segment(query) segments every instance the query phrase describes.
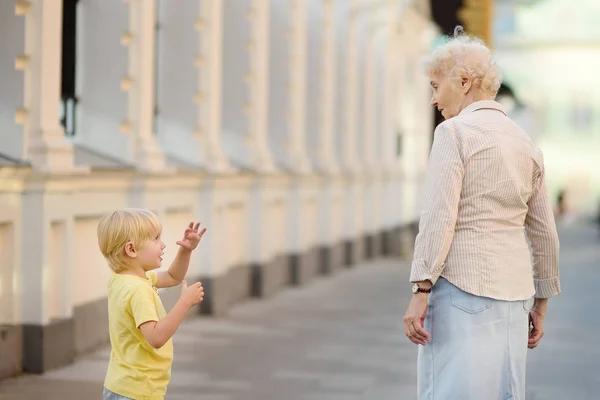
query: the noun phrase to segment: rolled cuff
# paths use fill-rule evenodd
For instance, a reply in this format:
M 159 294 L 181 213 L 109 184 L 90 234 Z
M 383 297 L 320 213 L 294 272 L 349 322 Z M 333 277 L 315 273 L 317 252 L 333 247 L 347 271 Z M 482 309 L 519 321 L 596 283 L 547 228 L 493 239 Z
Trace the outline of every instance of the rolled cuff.
M 534 284 L 536 293 L 535 296 L 537 298 L 548 298 L 557 295 L 561 292 L 559 276 L 551 278 L 545 279 L 534 279 Z
M 441 265 L 432 271 L 429 268 L 426 261 L 421 259 L 412 261 L 410 277 L 409 281 L 412 283 L 428 280 L 432 282 L 432 285 L 435 285 L 445 266 L 445 264 Z

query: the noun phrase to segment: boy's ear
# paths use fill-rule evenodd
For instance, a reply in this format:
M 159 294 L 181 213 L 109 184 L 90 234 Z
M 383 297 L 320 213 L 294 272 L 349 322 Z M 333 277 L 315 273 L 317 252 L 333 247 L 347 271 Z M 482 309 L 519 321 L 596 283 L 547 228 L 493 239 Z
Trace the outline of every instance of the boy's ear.
M 137 254 L 135 248 L 131 242 L 127 242 L 124 248 L 124 251 L 127 256 L 131 258 L 136 258 Z

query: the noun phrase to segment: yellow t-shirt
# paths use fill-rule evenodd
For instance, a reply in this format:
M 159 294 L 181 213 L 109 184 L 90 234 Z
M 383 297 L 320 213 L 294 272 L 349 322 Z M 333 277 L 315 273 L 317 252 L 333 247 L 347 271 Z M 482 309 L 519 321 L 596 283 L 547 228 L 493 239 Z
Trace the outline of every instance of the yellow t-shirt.
M 138 327 L 144 323 L 150 321 L 158 321 L 167 315 L 156 290 L 157 275 L 155 271 L 149 271 L 146 279 L 130 275 L 113 274 L 109 280 L 108 290 L 109 331 L 112 348 L 110 360 L 104 385 L 107 389 L 119 395 L 139 400 L 162 400 L 166 394 L 167 386 L 170 380 L 173 355 L 173 347 L 171 338 L 161 349 L 154 349 L 147 341 Z

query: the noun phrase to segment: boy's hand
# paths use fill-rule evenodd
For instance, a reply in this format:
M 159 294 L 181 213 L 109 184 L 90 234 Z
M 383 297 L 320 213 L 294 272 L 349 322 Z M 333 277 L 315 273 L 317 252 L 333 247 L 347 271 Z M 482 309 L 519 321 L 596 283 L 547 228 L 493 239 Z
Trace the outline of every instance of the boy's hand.
M 176 244 L 189 251 L 191 251 L 195 249 L 199 243 L 202 237 L 206 231 L 206 228 L 204 228 L 199 232 L 200 222 L 190 222 L 189 226 L 185 230 L 183 239 L 176 242 Z
M 188 287 L 187 283 L 184 279 L 182 282 L 182 287 L 181 298 L 191 307 L 203 301 L 204 291 L 202 284 L 198 282 Z
M 158 349 L 165 345 L 168 341 L 173 336 L 185 317 L 190 308 L 203 300 L 204 292 L 201 282 L 198 282 L 189 287 L 184 279 L 182 282 L 182 290 L 180 299 L 166 316 L 158 321 L 149 321 L 141 324 L 139 328 L 149 344 L 154 348 Z

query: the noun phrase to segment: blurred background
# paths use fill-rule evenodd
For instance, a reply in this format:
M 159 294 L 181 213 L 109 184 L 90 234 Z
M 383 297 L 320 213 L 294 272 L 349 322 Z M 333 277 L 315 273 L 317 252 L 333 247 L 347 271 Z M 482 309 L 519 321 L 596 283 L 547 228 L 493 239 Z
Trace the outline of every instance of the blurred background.
M 490 2 L 477 1 L 433 0 L 433 18 L 442 28 L 442 32 L 452 32 L 452 27 L 464 20 L 466 27 L 476 31 L 492 47 L 496 60 L 504 75 L 504 84 L 497 99 L 511 112 L 511 116 L 525 128 L 544 153 L 548 176 L 548 186 L 556 203 L 561 192 L 566 192 L 564 197 L 572 215 L 587 216 L 597 213 L 600 196 L 600 175 L 598 171 L 599 162 L 596 156 L 600 147 L 598 131 L 598 90 L 592 76 L 594 60 L 599 50 L 597 42 L 600 34 L 596 16 L 600 8 L 600 3 L 592 0 L 563 1 L 541 0 L 498 0 Z M 476 15 L 490 15 L 480 19 Z
M 0 398 L 49 399 L 99 394 L 108 359 L 106 284 L 110 271 L 97 248 L 96 225 L 104 213 L 120 207 L 144 207 L 156 212 L 163 222 L 166 268 L 175 256 L 176 243 L 190 220 L 200 220 L 209 230 L 191 261 L 187 280 L 202 280 L 207 298 L 182 329 L 180 350 L 176 350 L 172 399 L 414 398 L 416 350 L 406 342 L 399 324 L 409 297 L 407 273 L 420 213 L 421 189 L 435 127 L 443 118 L 430 106 L 431 90 L 420 61 L 460 24 L 489 45 L 505 77 L 497 99 L 544 152 L 548 187 L 561 235 L 563 287 L 573 290 L 557 299 L 545 356 L 534 356 L 530 399 L 591 398 L 598 356 L 573 357 L 595 342 L 600 322 L 591 308 L 599 249 L 600 205 L 600 94 L 595 61 L 600 55 L 600 1 L 589 0 L 1 0 L 0 7 Z M 178 299 L 178 288 L 160 292 L 167 309 Z M 188 358 L 193 353 L 206 362 L 197 364 Z M 578 334 L 581 347 L 569 343 Z M 562 362 L 547 362 L 551 353 Z M 361 354 L 361 365 L 351 354 Z

